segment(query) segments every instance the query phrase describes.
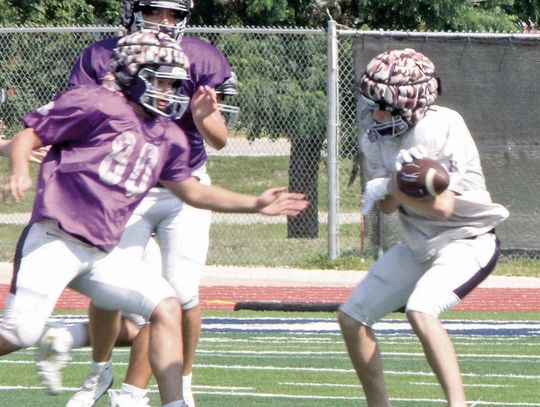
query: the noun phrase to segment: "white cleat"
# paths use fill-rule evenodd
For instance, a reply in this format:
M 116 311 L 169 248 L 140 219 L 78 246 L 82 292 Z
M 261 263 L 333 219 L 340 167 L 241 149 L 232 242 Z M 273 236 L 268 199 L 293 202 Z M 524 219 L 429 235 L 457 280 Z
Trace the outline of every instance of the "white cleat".
M 109 360 L 106 364 L 99 365 L 95 365 L 90 373 L 87 377 L 81 389 L 70 399 L 66 405 L 66 407 L 92 407 L 105 392 L 112 386 L 113 382 L 112 361 Z
M 51 394 L 57 394 L 61 391 L 62 385 L 62 371 L 71 358 L 71 341 L 69 336 L 64 328 L 50 327 L 41 338 L 38 344 L 37 355 L 36 355 L 38 375 L 42 383 L 46 388 L 47 392 Z
M 109 395 L 109 407 L 151 407 L 149 403 L 149 399 L 147 397 L 137 398 L 132 397 L 132 395 L 124 393 L 118 393 L 110 389 L 108 393 Z

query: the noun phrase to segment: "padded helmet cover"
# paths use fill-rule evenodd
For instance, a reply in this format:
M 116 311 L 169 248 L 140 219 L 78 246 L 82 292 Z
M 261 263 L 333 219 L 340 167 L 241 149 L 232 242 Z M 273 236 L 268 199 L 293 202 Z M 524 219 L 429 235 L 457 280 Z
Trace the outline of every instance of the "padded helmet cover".
M 410 126 L 415 124 L 424 117 L 429 106 L 433 104 L 439 93 L 439 81 L 435 74 L 435 68 L 433 62 L 421 53 L 407 47 L 406 49 L 388 51 L 378 55 L 370 61 L 360 80 L 359 87 L 360 93 L 371 100 L 390 106 L 397 111 Z

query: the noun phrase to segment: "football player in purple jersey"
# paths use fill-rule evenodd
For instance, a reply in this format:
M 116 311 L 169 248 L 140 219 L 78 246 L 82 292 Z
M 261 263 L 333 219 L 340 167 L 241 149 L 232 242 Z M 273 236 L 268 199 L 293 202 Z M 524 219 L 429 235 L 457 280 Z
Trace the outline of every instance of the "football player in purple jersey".
M 296 215 L 308 204 L 301 194 L 284 193 L 282 188 L 269 189 L 258 197 L 236 193 L 217 187 L 204 185 L 195 178 L 189 165 L 190 148 L 185 133 L 169 119 L 181 115 L 181 107 L 188 102 L 174 91 L 187 77 L 187 61 L 177 42 L 164 33 L 146 31 L 136 33 L 119 40 L 113 55 L 111 69 L 116 79 L 116 91 L 97 85 L 77 86 L 57 95 L 52 102 L 22 118 L 26 128 L 15 136 L 9 153 L 11 174 L 3 189 L 5 195 L 19 201 L 32 185 L 27 157 L 32 150 L 48 144 L 51 148 L 41 166 L 31 220 L 20 238 L 15 256 L 13 280 L 0 329 L 0 356 L 37 344 L 57 300 L 64 288 L 68 286 L 88 296 L 103 310 L 118 310 L 143 316 L 149 321 L 149 360 L 158 384 L 162 405 L 169 407 L 184 406 L 181 382 L 182 366 L 181 309 L 174 290 L 165 279 L 148 271 L 146 263 L 122 244 L 122 233 L 132 213 L 154 184 L 159 182 L 184 201 L 198 207 L 216 211 Z M 101 364 L 93 367 L 107 371 L 112 378 L 111 365 Z M 105 330 L 118 330 L 118 324 L 110 324 Z
M 215 99 L 236 93 L 236 81 L 231 72 L 228 61 L 219 50 L 204 40 L 193 38 L 183 38 L 183 31 L 193 5 L 191 0 L 155 1 L 121 0 L 122 24 L 130 31 L 144 29 L 158 29 L 168 32 L 179 41 L 190 62 L 190 81 L 182 83 L 182 93 L 193 100 L 186 113 L 176 121 L 186 133 L 191 147 L 190 167 L 200 183 L 210 185 L 210 180 L 206 171 L 207 154 L 204 146 L 205 142 L 217 149 L 224 148 L 228 135 L 227 128 L 220 111 L 235 118 L 238 114 L 238 109 Z M 135 212 L 126 230 L 123 243 L 136 247 L 141 256 L 149 240 L 148 250 L 152 248 L 151 234 L 155 232 L 161 251 L 161 264 L 157 267 L 162 268 L 163 274 L 174 288 L 182 306 L 184 368 L 183 379 L 185 398 L 192 407 L 194 403 L 191 393 L 192 368 L 201 328 L 201 313 L 199 303 L 199 284 L 208 249 L 211 212 L 195 208 L 179 200 L 166 189 L 159 185 L 152 189 Z M 40 344 L 38 369 L 45 385 L 53 392 L 61 381 L 61 370 L 71 348 L 88 345 L 89 337 L 85 324 L 58 329 L 53 327 Z M 73 86 L 83 83 L 100 83 L 107 85 L 111 78 L 109 65 L 112 50 L 119 38 L 113 38 L 100 41 L 85 49 L 74 65 L 69 82 Z M 121 388 L 119 398 L 144 398 L 150 374 L 134 356 L 125 383 Z M 138 331 L 138 326 L 128 318 L 123 318 L 121 332 L 116 344 L 130 344 Z M 96 331 L 100 330 L 99 318 L 105 319 L 104 313 L 92 308 L 91 317 L 96 323 L 91 325 Z M 144 354 L 143 336 L 132 348 L 132 354 Z M 207 104 L 199 103 L 204 99 L 211 99 L 214 109 L 206 109 Z M 111 356 L 101 353 L 100 361 L 105 361 Z

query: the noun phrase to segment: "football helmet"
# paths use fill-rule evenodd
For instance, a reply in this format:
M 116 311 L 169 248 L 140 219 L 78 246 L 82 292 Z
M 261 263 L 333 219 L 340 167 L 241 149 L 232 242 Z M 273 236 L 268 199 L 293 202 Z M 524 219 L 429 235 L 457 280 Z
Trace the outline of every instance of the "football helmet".
M 121 20 L 122 24 L 129 32 L 133 32 L 137 30 L 148 29 L 163 31 L 178 41 L 182 38 L 193 7 L 193 0 L 121 0 Z M 174 26 L 169 26 L 158 23 L 153 23 L 149 21 L 145 21 L 143 13 L 148 8 L 162 8 L 176 11 L 177 17 Z
M 370 61 L 360 79 L 358 91 L 359 95 L 357 104 L 359 111 L 359 120 L 372 141 L 382 136 L 389 136 L 396 137 L 406 132 L 409 127 L 414 125 L 425 116 L 429 106 L 433 104 L 439 93 L 440 83 L 435 74 L 435 67 L 430 59 L 413 49 L 408 48 L 388 51 L 378 55 Z M 373 121 L 373 114 L 374 110 L 384 110 L 392 113 L 392 119 L 384 124 Z
M 144 30 L 121 38 L 113 52 L 113 56 L 111 64 L 111 70 L 121 91 L 129 98 L 138 103 L 150 113 L 177 119 L 183 114 L 189 105 L 189 98 L 180 94 L 178 90 L 183 80 L 189 80 L 188 70 L 189 66 L 188 60 L 177 42 L 166 34 L 156 31 Z M 163 89 L 160 83 L 165 80 L 173 80 L 173 85 Z
M 235 73 L 231 71 L 231 77 L 224 81 L 220 86 L 216 88 L 216 94 L 221 96 L 221 102 L 217 105 L 226 122 L 229 129 L 232 129 L 237 123 L 239 118 L 240 108 L 236 106 L 225 103 L 225 99 L 229 97 L 238 95 L 238 82 Z

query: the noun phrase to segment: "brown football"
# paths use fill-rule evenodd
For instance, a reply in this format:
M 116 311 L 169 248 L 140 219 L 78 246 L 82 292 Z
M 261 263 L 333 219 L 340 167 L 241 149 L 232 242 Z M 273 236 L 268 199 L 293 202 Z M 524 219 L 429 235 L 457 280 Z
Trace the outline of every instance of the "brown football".
M 449 186 L 449 175 L 445 168 L 438 162 L 430 159 L 415 159 L 410 163 L 403 164 L 401 171 L 396 173 L 396 184 L 400 191 L 414 198 L 423 198 L 431 196 L 436 196 L 443 192 Z

